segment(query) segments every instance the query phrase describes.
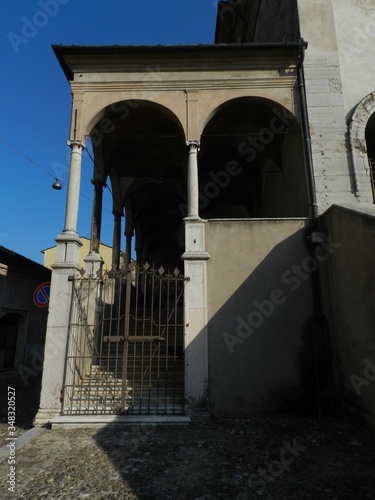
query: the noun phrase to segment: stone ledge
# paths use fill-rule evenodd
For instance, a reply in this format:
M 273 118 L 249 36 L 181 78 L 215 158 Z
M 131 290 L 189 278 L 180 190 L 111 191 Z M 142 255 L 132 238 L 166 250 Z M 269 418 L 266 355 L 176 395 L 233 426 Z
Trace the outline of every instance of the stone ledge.
M 77 416 L 73 415 L 67 415 L 63 416 L 57 416 L 50 421 L 52 430 L 59 429 L 79 427 L 92 428 L 101 428 L 111 426 L 124 425 L 122 426 L 133 425 L 187 425 L 191 423 L 191 417 L 180 415 L 168 415 L 164 416 L 158 415 L 81 415 Z

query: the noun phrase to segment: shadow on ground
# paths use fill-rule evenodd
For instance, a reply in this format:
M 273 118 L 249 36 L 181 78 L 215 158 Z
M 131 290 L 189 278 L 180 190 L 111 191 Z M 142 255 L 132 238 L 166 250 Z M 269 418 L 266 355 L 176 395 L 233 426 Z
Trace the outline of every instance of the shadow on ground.
M 181 427 L 164 427 L 140 426 L 129 429 L 119 428 L 106 428 L 95 434 L 95 441 L 107 455 L 125 482 L 138 498 L 157 500 L 196 500 L 231 499 L 242 500 L 262 498 L 269 499 L 375 499 L 375 482 L 373 465 L 375 460 L 375 440 L 364 431 L 344 421 L 322 420 L 284 415 L 258 415 L 245 420 L 212 421 Z
M 345 420 L 323 419 L 282 414 L 263 414 L 240 420 L 214 420 L 175 427 L 151 425 L 127 427 L 122 426 L 106 427 L 99 430 L 85 429 L 61 429 L 49 431 L 25 444 L 17 453 L 17 493 L 8 498 L 24 499 L 39 498 L 69 499 L 73 498 L 147 500 L 248 500 L 261 499 L 366 500 L 375 499 L 375 436 Z M 1 431 L 6 433 L 7 426 L 4 415 L 7 384 L 17 388 L 17 423 L 20 433 L 32 426 L 32 420 L 38 408 L 40 380 L 36 377 L 27 385 L 17 378 L 0 378 L 1 392 Z M 9 467 L 3 463 L 4 472 Z
M 24 372 L 21 377 L 17 371 L 6 371 L 0 372 L 0 446 L 5 445 L 5 438 L 8 437 L 7 420 L 8 404 L 7 406 L 8 396 L 8 387 L 15 389 L 16 401 L 16 427 L 17 435 L 33 427 L 33 420 L 38 410 L 40 396 L 41 380 L 41 373 L 35 374 L 35 370 L 30 370 L 30 373 Z

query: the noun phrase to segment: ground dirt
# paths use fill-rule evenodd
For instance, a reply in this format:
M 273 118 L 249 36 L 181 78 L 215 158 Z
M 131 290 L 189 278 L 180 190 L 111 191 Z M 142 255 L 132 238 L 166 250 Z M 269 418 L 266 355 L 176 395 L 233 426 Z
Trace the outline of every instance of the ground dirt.
M 257 415 L 247 419 L 211 420 L 176 427 L 158 426 L 110 427 L 97 430 L 93 429 L 45 430 L 16 451 L 16 484 L 14 493 L 7 490 L 7 476 L 10 466 L 6 458 L 0 466 L 0 499 L 95 499 L 203 500 L 302 499 L 350 500 L 375 499 L 375 438 L 363 428 L 356 426 L 344 419 L 321 418 L 280 414 L 275 415 Z M 6 397 L 8 385 L 16 389 L 17 437 L 30 428 L 38 406 L 39 381 L 37 377 L 30 378 L 27 387 L 20 378 L 0 378 L 1 394 L 1 413 L 0 436 L 4 443 L 9 434 L 6 419 Z

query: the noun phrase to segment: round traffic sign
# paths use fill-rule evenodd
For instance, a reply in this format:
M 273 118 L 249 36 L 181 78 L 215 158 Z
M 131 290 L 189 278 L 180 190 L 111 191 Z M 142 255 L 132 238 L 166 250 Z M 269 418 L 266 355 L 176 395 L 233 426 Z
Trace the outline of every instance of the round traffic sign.
M 38 307 L 44 307 L 48 306 L 49 302 L 50 288 L 50 282 L 43 282 L 45 283 L 40 284 L 36 289 L 33 296 L 34 304 Z

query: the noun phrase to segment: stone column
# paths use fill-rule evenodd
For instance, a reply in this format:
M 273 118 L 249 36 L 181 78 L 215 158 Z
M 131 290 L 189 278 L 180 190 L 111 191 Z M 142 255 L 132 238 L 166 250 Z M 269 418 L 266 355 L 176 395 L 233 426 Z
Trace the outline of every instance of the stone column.
M 199 149 L 199 141 L 190 141 L 186 144 L 188 144 L 189 148 L 188 169 L 188 184 L 187 188 L 188 200 L 188 213 L 187 217 L 191 219 L 199 219 L 199 195 L 198 172 L 198 162 L 197 157 Z
M 199 194 L 197 153 L 199 149 L 199 141 L 192 141 L 187 144 L 190 146 L 188 164 L 188 216 L 184 219 L 185 225 L 185 251 L 183 255 L 185 276 L 189 279 L 185 286 L 184 304 L 185 318 L 185 398 L 187 402 L 186 410 L 192 417 L 200 415 L 208 415 L 209 410 L 208 405 L 208 349 L 207 326 L 207 288 L 206 265 L 210 256 L 205 250 L 205 222 L 199 218 Z
M 91 238 L 91 244 L 90 251 L 95 253 L 99 253 L 100 249 L 100 238 L 101 230 L 102 210 L 103 187 L 105 187 L 105 183 L 99 180 L 93 180 L 91 181 L 94 186 L 94 190 L 93 211 L 92 215 Z
M 81 242 L 77 234 L 77 226 L 81 170 L 81 153 L 84 145 L 79 141 L 69 141 L 68 144 L 71 148 L 71 157 L 64 229 L 56 238 L 57 245 L 56 258 L 52 268 L 49 308 L 44 356 L 42 384 L 39 410 L 35 418 L 35 425 L 42 425 L 47 423 L 61 412 L 61 400 L 64 372 L 72 289 L 72 283 L 68 278 L 73 275 L 77 275 L 80 269 L 79 263 Z
M 79 199 L 80 188 L 81 168 L 82 152 L 83 146 L 80 141 L 67 141 L 71 149 L 70 160 L 70 166 L 67 197 L 64 232 L 76 233 L 78 215 Z
M 125 253 L 125 264 L 126 268 L 128 267 L 131 261 L 131 246 L 133 234 L 133 228 L 131 223 L 128 218 L 127 216 L 126 218 L 125 233 L 126 240 Z
M 113 234 L 112 257 L 112 270 L 119 269 L 120 265 L 120 260 L 121 238 L 121 222 L 122 212 L 114 212 L 114 221 Z
M 126 267 L 128 267 L 131 261 L 131 248 L 132 236 L 132 232 L 127 232 L 125 233 L 126 239 L 125 258 L 125 263 Z
M 105 187 L 105 183 L 99 180 L 95 179 L 91 181 L 94 186 L 94 194 L 92 216 L 90 246 L 90 253 L 85 257 L 86 269 L 86 275 L 91 276 L 97 276 L 101 273 L 103 261 L 100 255 L 100 237 L 101 231 L 103 187 Z

